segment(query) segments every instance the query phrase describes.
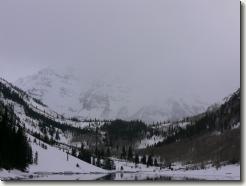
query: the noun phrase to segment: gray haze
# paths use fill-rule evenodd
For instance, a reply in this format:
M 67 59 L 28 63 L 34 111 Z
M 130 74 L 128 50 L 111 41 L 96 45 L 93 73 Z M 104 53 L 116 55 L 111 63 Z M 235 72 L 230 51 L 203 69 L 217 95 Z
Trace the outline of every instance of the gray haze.
M 139 92 L 139 96 L 147 99 L 150 96 L 161 97 L 168 93 L 181 95 L 185 94 L 196 95 L 205 101 L 210 102 L 216 101 L 231 93 L 240 86 L 240 2 L 233 0 L 109 0 L 14 0 L 1 0 L 0 5 L 0 75 L 6 79 L 13 82 L 21 77 L 32 74 L 45 67 L 49 66 L 53 68 L 70 66 L 90 78 L 100 74 L 108 74 L 112 72 L 123 78 L 125 82 L 137 87 L 142 87 L 144 91 Z

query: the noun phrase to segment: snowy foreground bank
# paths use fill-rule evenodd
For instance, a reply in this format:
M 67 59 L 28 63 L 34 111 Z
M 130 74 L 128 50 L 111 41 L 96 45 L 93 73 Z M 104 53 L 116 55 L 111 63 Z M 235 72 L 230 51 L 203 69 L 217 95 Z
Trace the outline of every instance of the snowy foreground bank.
M 82 173 L 76 172 L 29 172 L 27 173 L 15 170 L 10 171 L 2 170 L 1 169 L 0 174 L 1 180 L 155 180 L 159 181 L 170 180 L 195 180 L 193 181 L 200 180 L 240 180 L 240 165 L 229 165 L 223 166 L 217 170 L 216 168 L 212 167 L 206 169 L 196 170 L 187 170 L 177 167 L 172 171 L 168 169 L 163 169 L 161 170 L 157 168 L 152 167 L 144 168 L 145 165 L 140 165 L 141 170 L 136 170 L 134 167 L 131 171 L 131 167 L 128 167 L 128 170 L 124 171 L 97 172 L 99 173 L 93 172 Z
M 134 163 L 125 162 L 116 160 L 115 162 L 116 166 L 116 171 L 117 169 L 119 173 L 120 168 L 123 167 L 125 172 L 120 174 L 115 174 L 115 178 L 112 179 L 117 180 L 171 180 L 240 180 L 240 165 L 238 164 L 221 166 L 221 167 L 217 169 L 210 165 L 206 165 L 206 169 L 192 170 L 187 170 L 187 168 L 192 166 L 184 165 L 182 165 L 178 163 L 173 166 L 172 167 L 173 170 L 167 169 L 161 169 L 158 167 L 146 167 L 146 165 L 140 164 L 139 163 L 136 167 Z

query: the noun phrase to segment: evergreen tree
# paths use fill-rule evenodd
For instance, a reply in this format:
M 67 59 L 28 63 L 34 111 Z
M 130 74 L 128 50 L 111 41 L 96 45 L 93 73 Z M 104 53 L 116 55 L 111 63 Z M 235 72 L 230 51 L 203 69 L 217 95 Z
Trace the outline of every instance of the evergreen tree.
M 107 170 L 112 170 L 114 167 L 113 161 L 108 158 L 104 161 L 104 167 L 103 168 Z
M 101 167 L 101 163 L 99 158 L 97 158 L 96 166 Z
M 103 158 L 104 158 L 105 154 L 104 150 L 103 148 L 100 152 L 100 157 Z
M 72 156 L 76 157 L 76 153 L 77 155 L 76 150 L 74 147 L 72 150 Z
M 60 140 L 59 131 L 57 129 L 56 132 L 55 138 L 57 141 Z
M 88 163 L 91 163 L 91 152 L 89 150 L 85 149 L 84 150 L 84 146 L 82 143 L 81 146 L 78 158 Z
M 153 159 L 151 155 L 149 156 L 148 157 L 147 166 L 153 166 Z
M 141 163 L 144 164 L 146 164 L 146 156 L 144 154 L 141 160 Z
M 137 153 L 135 156 L 135 164 L 139 164 L 139 157 Z
M 21 170 L 25 170 L 26 167 L 33 162 L 32 154 L 32 150 L 25 135 L 22 127 L 18 125 L 17 121 L 12 108 L 5 106 L 0 102 L 0 168 L 10 169 L 15 168 Z
M 125 159 L 126 157 L 126 150 L 124 145 L 122 148 L 121 159 Z
M 37 166 L 38 162 L 38 152 L 36 150 L 34 160 L 34 164 L 36 164 Z
M 110 148 L 109 147 L 107 148 L 106 157 L 110 157 L 111 155 Z
M 158 166 L 158 163 L 156 157 L 154 161 L 154 166 Z
M 129 146 L 128 151 L 128 155 L 127 159 L 130 161 L 131 161 L 133 156 L 132 148 L 133 147 Z

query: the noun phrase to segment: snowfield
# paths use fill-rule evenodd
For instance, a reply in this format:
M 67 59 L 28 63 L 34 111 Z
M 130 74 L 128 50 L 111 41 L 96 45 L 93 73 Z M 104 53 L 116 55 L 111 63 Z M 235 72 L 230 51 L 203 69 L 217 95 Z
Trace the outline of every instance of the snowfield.
M 142 164 L 134 165 L 136 164 L 132 163 L 120 160 L 115 159 L 116 169 L 117 172 L 122 172 L 115 175 L 115 180 L 138 180 L 155 179 L 166 180 L 170 178 L 172 180 L 228 180 L 240 180 L 240 165 L 238 164 L 221 166 L 220 168 L 216 169 L 217 168 L 210 166 L 212 165 L 208 165 L 206 169 L 190 170 L 186 170 L 187 165 L 181 165 L 180 163 L 176 163 L 176 164 L 172 166 L 173 170 L 167 169 L 169 168 L 160 169 L 160 167 L 156 167 L 152 166 L 147 167 L 146 165 Z M 123 169 L 123 171 L 121 171 L 121 166 Z M 124 174 L 121 173 L 124 172 Z
M 191 178 L 203 180 L 240 180 L 240 166 L 238 165 L 225 165 L 227 166 L 223 166 L 217 170 L 215 167 L 211 167 L 206 169 L 194 170 L 182 170 L 168 171 L 164 171 L 166 172 L 162 175 L 169 176 L 175 178 Z
M 5 170 L 0 170 L 0 176 L 1 180 L 14 180 L 18 179 L 29 180 L 163 180 L 190 180 L 194 181 L 203 180 L 231 180 L 240 181 L 240 164 L 228 165 L 224 165 L 217 169 L 208 164 L 205 169 L 191 170 L 187 169 L 190 165 L 181 165 L 179 162 L 172 166 L 173 170 L 167 168 L 163 168 L 151 166 L 147 167 L 146 165 L 142 164 L 135 165 L 135 163 L 128 162 L 123 160 L 112 158 L 115 161 L 116 169 L 111 171 L 107 171 L 84 162 L 74 157 L 70 156 L 68 162 L 66 158 L 66 153 L 62 152 L 55 148 L 49 146 L 47 150 L 44 149 L 32 143 L 32 147 L 36 149 L 39 153 L 38 165 L 31 165 L 27 171 L 28 172 L 23 172 L 16 170 L 7 171 Z M 52 157 L 50 156 L 49 152 L 53 152 Z M 75 167 L 78 162 L 79 167 Z
M 32 148 L 34 158 L 36 151 L 38 154 L 38 161 L 37 166 L 35 163 L 31 165 L 27 168 L 26 172 L 22 172 L 17 170 L 13 170 L 9 171 L 3 170 L 0 171 L 0 176 L 1 180 L 22 179 L 38 179 L 45 180 L 48 176 L 48 180 L 52 174 L 51 179 L 68 179 L 75 180 L 75 177 L 78 177 L 87 179 L 96 179 L 108 173 L 109 172 L 105 170 L 83 161 L 75 157 L 68 155 L 68 161 L 67 158 L 67 153 L 62 151 L 55 147 L 53 147 L 43 142 L 36 139 L 36 143 L 33 143 L 34 137 L 28 135 L 31 141 L 30 143 Z M 47 146 L 47 149 L 42 148 L 39 143 Z M 75 175 L 72 178 L 64 175 Z M 83 174 L 83 176 L 80 175 Z
M 34 172 L 63 173 L 67 173 L 71 172 L 76 173 L 104 173 L 108 172 L 104 170 L 91 164 L 85 162 L 77 158 L 70 155 L 68 155 L 68 162 L 67 159 L 67 153 L 63 151 L 49 145 L 45 144 L 47 146 L 47 150 L 42 148 L 42 147 L 32 142 L 31 144 L 33 152 L 33 153 L 38 152 L 38 165 L 32 164 L 29 168 L 29 172 Z M 79 167 L 75 167 L 78 163 Z M 40 140 L 37 140 L 37 144 L 38 142 Z

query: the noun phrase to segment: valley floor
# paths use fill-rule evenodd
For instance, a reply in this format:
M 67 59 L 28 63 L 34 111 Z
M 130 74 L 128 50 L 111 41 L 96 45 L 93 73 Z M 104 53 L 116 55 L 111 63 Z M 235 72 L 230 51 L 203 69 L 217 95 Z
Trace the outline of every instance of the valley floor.
M 37 140 L 34 143 L 34 137 L 29 135 L 30 141 L 34 154 L 38 151 L 38 163 L 30 165 L 24 173 L 18 170 L 13 170 L 9 171 L 5 170 L 0 170 L 0 179 L 3 180 L 154 180 L 158 181 L 165 180 L 240 180 L 240 164 L 228 165 L 224 165 L 217 169 L 207 164 L 204 169 L 192 170 L 193 165 L 183 165 L 179 163 L 172 165 L 172 170 L 165 168 L 161 169 L 160 167 L 148 167 L 143 164 L 136 164 L 120 159 L 112 158 L 115 164 L 115 170 L 110 171 L 94 166 L 68 154 L 58 147 L 54 147 Z M 42 146 L 45 145 L 45 148 Z
M 123 165 L 125 169 L 124 171 L 119 171 L 117 170 L 98 173 L 94 172 L 83 173 L 75 172 L 23 172 L 16 170 L 7 171 L 5 170 L 0 170 L 0 176 L 1 180 L 154 180 L 158 181 L 171 180 L 192 180 L 196 181 L 201 180 L 240 180 L 240 165 L 237 164 L 233 165 L 226 165 L 221 167 L 217 169 L 214 167 L 209 167 L 205 169 L 193 170 L 186 170 L 184 166 L 178 165 L 174 166 L 173 170 L 165 169 L 160 170 L 160 168 L 152 167 L 148 168 L 140 164 L 136 169 L 134 164 L 125 162 L 117 164 L 121 166 Z
M 124 174 L 116 174 L 114 180 L 149 180 L 147 179 L 154 180 L 240 180 L 240 165 L 238 164 L 230 165 L 226 165 L 222 166 L 217 169 L 211 165 L 207 165 L 205 169 L 192 170 L 193 165 L 181 165 L 179 162 L 172 166 L 173 171 L 167 168 L 161 169 L 158 167 L 148 167 L 142 164 L 138 164 L 136 167 L 134 163 L 125 162 L 120 160 L 115 160 L 116 167 L 116 171 L 120 172 L 120 167 L 122 166 L 124 170 Z

